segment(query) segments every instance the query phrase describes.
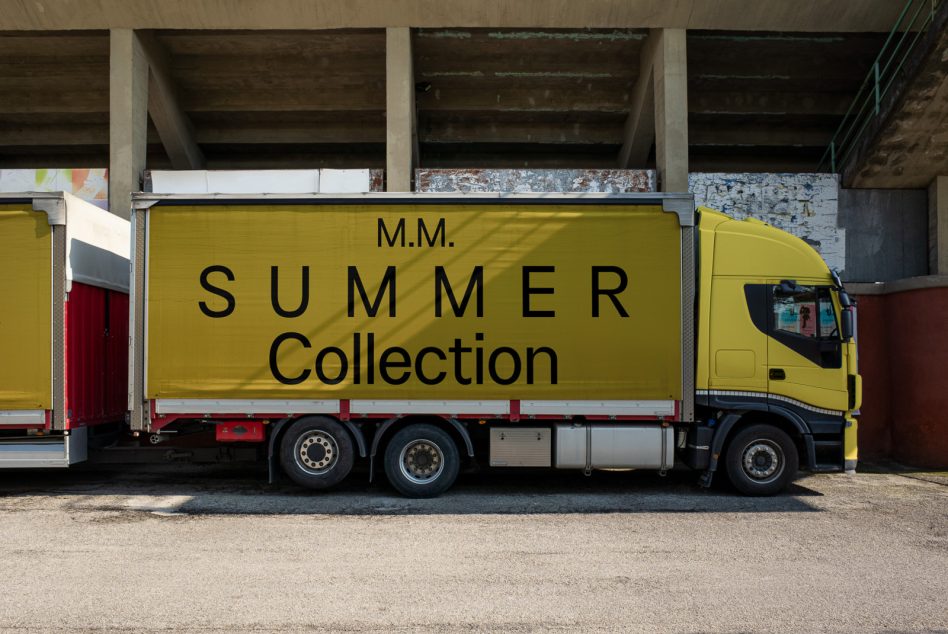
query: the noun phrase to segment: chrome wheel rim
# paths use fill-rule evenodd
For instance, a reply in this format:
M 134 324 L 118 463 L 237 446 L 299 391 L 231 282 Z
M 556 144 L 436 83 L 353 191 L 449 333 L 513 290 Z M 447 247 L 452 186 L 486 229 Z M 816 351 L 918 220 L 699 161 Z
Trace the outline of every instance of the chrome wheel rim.
M 444 469 L 444 456 L 442 450 L 435 442 L 425 439 L 418 439 L 409 443 L 402 448 L 399 457 L 399 465 L 402 475 L 408 480 L 416 484 L 427 484 L 432 482 L 440 476 Z
M 784 465 L 783 453 L 778 444 L 768 440 L 758 440 L 749 444 L 742 453 L 742 463 L 744 471 L 749 477 L 759 483 L 765 483 L 775 480 L 783 473 Z
M 322 475 L 333 469 L 338 462 L 339 452 L 338 446 L 334 438 L 329 434 L 321 430 L 312 430 L 300 436 L 297 440 L 294 447 L 294 456 L 297 466 L 304 471 L 313 475 Z

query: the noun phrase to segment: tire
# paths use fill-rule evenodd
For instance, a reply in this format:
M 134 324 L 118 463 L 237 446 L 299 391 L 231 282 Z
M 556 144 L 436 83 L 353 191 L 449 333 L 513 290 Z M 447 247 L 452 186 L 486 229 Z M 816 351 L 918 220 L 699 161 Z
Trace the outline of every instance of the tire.
M 430 424 L 413 424 L 397 432 L 386 447 L 384 458 L 384 468 L 388 479 L 392 486 L 404 496 L 412 498 L 428 498 L 435 497 L 446 491 L 456 480 L 460 465 L 460 457 L 458 449 L 454 441 L 448 433 Z
M 750 496 L 770 496 L 781 492 L 794 478 L 798 469 L 799 457 L 796 446 L 790 437 L 779 428 L 764 424 L 757 424 L 740 431 L 729 444 L 725 458 L 726 470 L 732 484 L 740 493 Z
M 297 484 L 312 489 L 326 489 L 340 483 L 351 471 L 355 457 L 352 440 L 342 425 L 330 418 L 314 416 L 303 418 L 291 424 L 284 434 L 280 444 L 280 462 L 285 473 Z

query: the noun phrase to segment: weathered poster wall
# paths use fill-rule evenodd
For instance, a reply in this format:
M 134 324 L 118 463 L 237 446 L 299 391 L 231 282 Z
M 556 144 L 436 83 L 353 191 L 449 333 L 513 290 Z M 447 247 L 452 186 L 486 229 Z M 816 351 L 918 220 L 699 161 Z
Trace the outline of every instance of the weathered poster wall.
M 804 240 L 818 251 L 830 267 L 842 271 L 846 269 L 846 243 L 845 230 L 838 225 L 839 184 L 835 175 L 804 173 L 798 174 L 776 173 L 691 173 L 689 177 L 689 188 L 695 196 L 696 204 L 711 207 L 739 219 L 750 217 L 757 218 Z
M 655 170 L 599 169 L 464 169 L 416 169 L 416 190 L 420 192 L 499 192 L 532 193 L 554 192 L 561 193 L 617 193 L 650 192 L 656 189 Z
M 838 225 L 839 184 L 833 174 L 747 173 L 692 173 L 689 178 L 689 188 L 695 195 L 696 203 L 717 209 L 737 218 L 754 217 L 802 238 L 820 252 L 830 267 L 843 271 L 846 267 L 846 231 Z M 656 191 L 655 170 L 620 170 L 466 169 L 420 169 L 416 171 L 416 189 L 423 192 L 605 192 L 619 193 Z

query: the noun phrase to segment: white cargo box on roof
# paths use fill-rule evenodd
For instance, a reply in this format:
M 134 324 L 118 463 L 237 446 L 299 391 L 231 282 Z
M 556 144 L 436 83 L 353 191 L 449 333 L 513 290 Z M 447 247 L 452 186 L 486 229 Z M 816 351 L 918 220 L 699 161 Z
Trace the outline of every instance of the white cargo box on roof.
M 307 170 L 153 170 L 145 175 L 148 192 L 159 194 L 270 194 L 366 193 L 371 190 L 371 169 L 311 169 Z

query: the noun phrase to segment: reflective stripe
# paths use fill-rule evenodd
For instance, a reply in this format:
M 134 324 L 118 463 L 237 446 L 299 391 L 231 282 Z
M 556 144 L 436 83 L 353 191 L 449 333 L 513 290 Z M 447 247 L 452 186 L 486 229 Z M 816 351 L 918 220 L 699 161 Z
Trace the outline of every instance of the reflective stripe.
M 745 396 L 766 399 L 773 399 L 783 401 L 814 412 L 841 416 L 845 414 L 844 411 L 821 408 L 809 405 L 800 401 L 784 396 L 767 393 L 762 393 L 746 391 L 706 390 L 697 390 L 697 395 L 726 396 Z

